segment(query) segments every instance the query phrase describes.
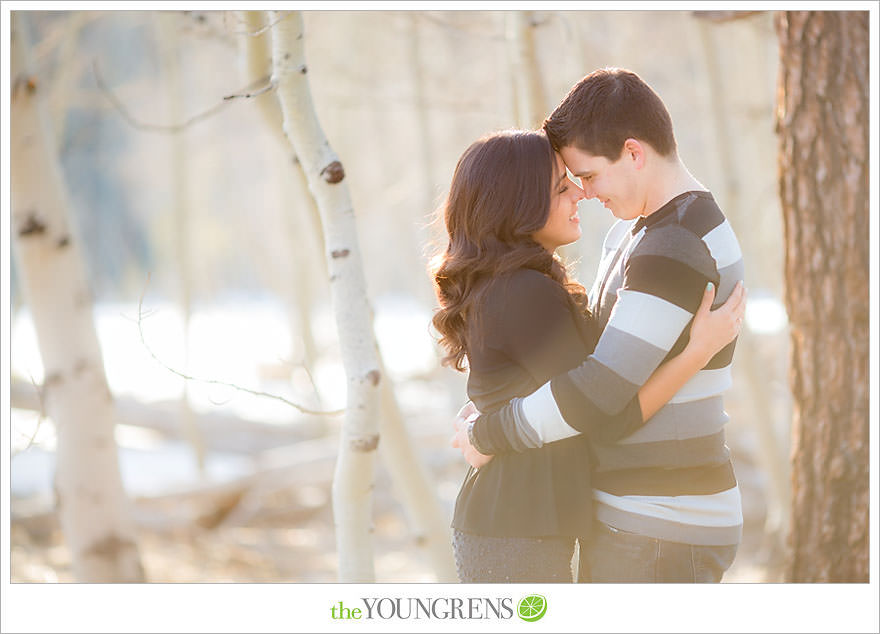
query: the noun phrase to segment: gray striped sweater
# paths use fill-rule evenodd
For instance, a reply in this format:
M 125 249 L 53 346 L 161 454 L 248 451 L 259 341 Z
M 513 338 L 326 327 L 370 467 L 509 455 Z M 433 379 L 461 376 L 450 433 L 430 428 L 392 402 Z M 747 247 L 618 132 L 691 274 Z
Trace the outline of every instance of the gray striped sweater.
M 661 362 L 678 354 L 687 344 L 689 326 L 708 282 L 717 284 L 716 304 L 722 304 L 743 274 L 743 260 L 736 236 L 709 192 L 693 191 L 681 194 L 644 219 L 616 222 L 606 237 L 599 273 L 590 294 L 591 309 L 601 334 L 595 350 L 579 367 L 556 377 L 525 398 L 515 400 L 494 414 L 478 418 L 471 428 L 471 438 L 478 450 L 491 454 L 534 447 L 580 433 L 590 435 L 598 462 L 593 484 L 597 519 L 622 530 L 667 540 L 702 545 L 736 544 L 741 539 L 742 519 L 740 496 L 723 431 L 728 418 L 721 397 L 731 383 L 731 366 L 735 341 L 721 351 L 642 427 L 631 423 L 639 389 Z M 637 430 L 620 439 L 621 424 Z

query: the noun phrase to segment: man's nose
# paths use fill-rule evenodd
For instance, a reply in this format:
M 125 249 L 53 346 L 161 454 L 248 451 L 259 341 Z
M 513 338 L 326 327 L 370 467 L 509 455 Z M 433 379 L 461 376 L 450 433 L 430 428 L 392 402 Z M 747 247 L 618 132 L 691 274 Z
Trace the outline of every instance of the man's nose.
M 583 195 L 583 198 L 587 199 L 591 199 L 596 197 L 595 193 L 592 188 L 588 185 L 583 183 L 583 179 L 581 182 L 581 191 Z

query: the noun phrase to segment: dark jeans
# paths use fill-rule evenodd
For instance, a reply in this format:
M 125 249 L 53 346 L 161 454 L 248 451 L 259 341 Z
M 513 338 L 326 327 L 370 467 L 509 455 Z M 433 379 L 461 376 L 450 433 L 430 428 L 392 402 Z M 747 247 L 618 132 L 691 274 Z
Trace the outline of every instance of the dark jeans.
M 597 521 L 588 548 L 582 548 L 581 557 L 586 556 L 593 583 L 611 583 L 615 582 L 634 583 L 638 582 L 705 583 L 720 582 L 723 574 L 733 562 L 738 545 L 710 546 L 694 545 L 657 539 L 623 531 Z

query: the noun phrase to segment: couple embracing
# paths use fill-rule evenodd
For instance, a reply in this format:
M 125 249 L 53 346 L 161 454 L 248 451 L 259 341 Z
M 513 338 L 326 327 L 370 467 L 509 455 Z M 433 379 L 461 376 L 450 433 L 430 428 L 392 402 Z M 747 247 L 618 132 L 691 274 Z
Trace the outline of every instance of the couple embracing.
M 443 361 L 468 374 L 469 404 L 460 412 L 453 441 L 470 465 L 454 507 L 453 544 L 459 577 L 462 582 L 571 582 L 574 553 L 578 551 L 577 582 L 718 582 L 734 558 L 743 528 L 740 494 L 725 441 L 722 394 L 730 385 L 732 356 L 745 308 L 742 256 L 735 235 L 710 192 L 692 176 L 678 156 L 670 116 L 660 97 L 634 73 L 621 69 L 601 69 L 580 80 L 537 131 L 504 131 L 478 139 L 460 157 L 442 210 L 449 243 L 431 268 L 440 307 L 432 320 L 449 355 Z M 555 250 L 580 238 L 577 204 L 582 198 L 597 198 L 618 220 L 606 235 L 598 274 L 590 292 L 568 275 Z

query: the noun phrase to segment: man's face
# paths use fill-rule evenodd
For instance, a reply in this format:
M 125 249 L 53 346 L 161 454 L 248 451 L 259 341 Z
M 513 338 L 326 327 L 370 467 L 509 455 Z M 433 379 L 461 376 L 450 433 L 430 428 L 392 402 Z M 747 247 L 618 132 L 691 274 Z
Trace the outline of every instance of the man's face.
M 613 162 L 602 156 L 597 156 L 583 150 L 568 145 L 559 151 L 566 166 L 575 177 L 580 179 L 584 193 L 587 198 L 596 198 L 616 217 L 623 220 L 631 220 L 643 214 L 645 205 L 639 185 L 638 170 L 630 152 L 623 151 L 619 159 Z

